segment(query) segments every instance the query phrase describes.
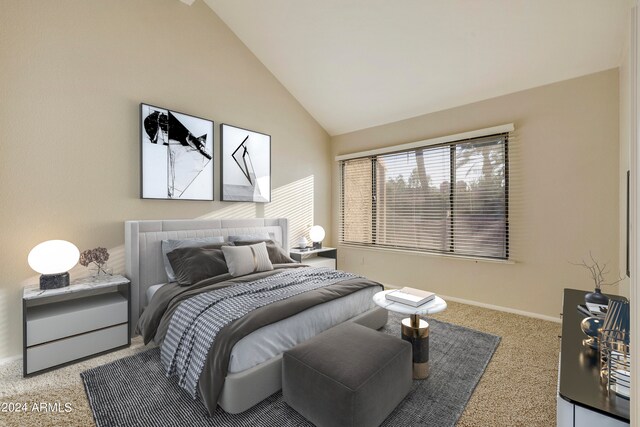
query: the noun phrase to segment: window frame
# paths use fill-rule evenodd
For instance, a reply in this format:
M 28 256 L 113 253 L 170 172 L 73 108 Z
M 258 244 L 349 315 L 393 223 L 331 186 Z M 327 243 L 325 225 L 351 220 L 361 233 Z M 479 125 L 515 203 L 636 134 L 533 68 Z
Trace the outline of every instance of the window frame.
M 340 191 L 339 199 L 340 203 L 338 240 L 340 245 L 377 250 L 379 249 L 429 255 L 433 255 L 464 259 L 480 260 L 501 263 L 513 263 L 511 245 L 509 198 L 510 194 L 510 165 L 509 150 L 511 143 L 511 130 L 481 135 L 476 135 L 472 137 L 431 144 L 417 145 L 417 143 L 403 144 L 411 148 L 379 150 L 368 155 L 360 157 L 353 155 L 339 159 Z M 410 246 L 395 245 L 376 243 L 378 226 L 377 205 L 377 171 L 378 157 L 391 154 L 433 150 L 447 146 L 449 150 L 449 183 L 448 210 L 450 217 L 447 233 L 449 241 L 448 250 L 441 250 L 427 249 Z M 492 137 L 500 138 L 503 150 L 504 180 L 504 258 L 490 255 L 468 254 L 456 252 L 455 225 L 455 207 L 456 185 L 451 184 L 456 182 L 456 149 L 459 145 Z M 371 162 L 371 243 L 352 241 L 344 240 L 345 172 L 345 163 L 350 160 L 364 159 L 369 158 Z

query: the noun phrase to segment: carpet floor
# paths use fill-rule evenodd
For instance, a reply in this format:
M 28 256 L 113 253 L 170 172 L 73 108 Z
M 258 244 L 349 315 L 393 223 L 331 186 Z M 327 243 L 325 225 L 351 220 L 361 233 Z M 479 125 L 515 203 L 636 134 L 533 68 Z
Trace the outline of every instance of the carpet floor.
M 219 409 L 210 417 L 200 400 L 194 400 L 178 386 L 176 377 L 167 379 L 160 359 L 159 348 L 151 350 L 85 371 L 82 375 L 96 423 L 99 427 L 124 426 L 152 426 L 161 425 L 205 427 L 213 426 L 240 427 L 248 426 L 259 427 L 314 427 L 307 420 L 286 404 L 281 393 L 276 393 L 241 414 L 231 414 Z M 385 420 L 382 426 L 410 426 L 423 425 L 447 427 L 454 427 L 500 341 L 499 337 L 449 323 L 430 319 L 430 374 L 427 380 L 415 380 L 408 395 Z M 404 316 L 392 312 L 382 332 L 395 337 L 400 336 L 400 322 Z
M 475 390 L 458 422 L 457 426 L 546 426 L 555 425 L 556 409 L 555 402 L 560 324 L 525 317 L 457 303 L 450 302 L 447 310 L 432 317 L 437 319 L 500 336 L 502 340 Z M 94 422 L 79 372 L 149 349 L 143 345 L 138 337 L 133 340 L 130 348 L 108 354 L 23 380 L 21 360 L 0 366 L 0 404 L 26 404 L 28 412 L 0 412 L 0 426 L 91 426 Z M 68 402 L 71 411 L 65 412 L 65 406 Z M 45 409 L 34 411 L 34 406 Z

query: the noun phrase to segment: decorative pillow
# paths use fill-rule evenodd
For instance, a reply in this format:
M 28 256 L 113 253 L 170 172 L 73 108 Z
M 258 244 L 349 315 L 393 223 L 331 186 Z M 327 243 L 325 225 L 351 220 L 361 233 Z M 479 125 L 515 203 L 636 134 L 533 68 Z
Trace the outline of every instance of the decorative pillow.
M 267 240 L 263 242 L 267 245 L 266 246 L 269 258 L 272 264 L 276 264 L 295 263 L 295 261 L 289 257 L 282 247 L 276 243 L 272 240 Z M 238 241 L 234 242 L 234 246 L 245 246 L 255 244 L 260 242 L 258 241 Z
M 270 233 L 265 231 L 266 232 L 261 232 L 252 234 L 240 235 L 230 235 L 227 240 L 228 242 L 233 243 L 240 241 L 243 242 L 252 241 L 257 242 L 269 240 L 274 240 L 275 238 L 274 233 Z
M 212 244 L 223 243 L 225 239 L 221 236 L 213 236 L 215 237 L 195 238 L 167 240 L 162 240 L 161 245 L 161 251 L 163 256 L 163 260 L 169 283 L 176 280 L 175 274 L 167 256 L 168 253 L 178 248 L 193 247 L 200 247 Z
M 221 248 L 224 254 L 230 274 L 235 277 L 257 272 L 264 271 L 273 270 L 273 266 L 269 258 L 265 242 L 246 246 L 225 246 Z
M 179 248 L 168 253 L 167 256 L 175 273 L 176 279 L 179 285 L 186 286 L 194 284 L 205 279 L 223 274 L 229 271 L 225 261 L 225 257 L 221 249 L 225 245 L 208 245 L 210 246 Z

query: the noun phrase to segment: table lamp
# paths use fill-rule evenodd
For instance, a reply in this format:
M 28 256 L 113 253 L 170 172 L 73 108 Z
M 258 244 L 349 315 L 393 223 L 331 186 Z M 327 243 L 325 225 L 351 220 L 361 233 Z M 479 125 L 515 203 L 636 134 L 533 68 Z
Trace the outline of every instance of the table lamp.
M 40 279 L 40 289 L 53 289 L 68 286 L 70 282 L 68 270 L 74 267 L 78 262 L 80 253 L 77 247 L 73 244 L 67 241 L 61 240 L 49 240 L 36 245 L 30 252 L 28 256 L 28 264 L 32 269 L 41 274 Z
M 325 236 L 325 231 L 322 226 L 317 225 L 315 225 L 310 228 L 309 235 L 310 239 L 313 243 L 313 249 L 321 249 L 322 247 L 322 242 Z

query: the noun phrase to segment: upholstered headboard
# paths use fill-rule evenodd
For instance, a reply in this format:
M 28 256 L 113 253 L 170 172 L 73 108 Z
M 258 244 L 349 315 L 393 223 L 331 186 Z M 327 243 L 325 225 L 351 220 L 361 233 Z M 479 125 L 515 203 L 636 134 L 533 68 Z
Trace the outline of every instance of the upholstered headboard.
M 153 285 L 167 282 L 161 251 L 161 241 L 167 239 L 180 239 L 198 237 L 222 236 L 255 234 L 267 232 L 288 252 L 289 248 L 289 234 L 288 221 L 285 217 L 274 219 L 226 219 L 204 220 L 159 220 L 125 221 L 125 263 L 126 275 L 131 281 L 131 326 L 134 331 L 140 314 L 145 303 L 145 295 L 148 288 Z

